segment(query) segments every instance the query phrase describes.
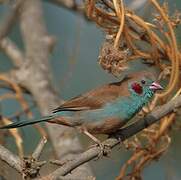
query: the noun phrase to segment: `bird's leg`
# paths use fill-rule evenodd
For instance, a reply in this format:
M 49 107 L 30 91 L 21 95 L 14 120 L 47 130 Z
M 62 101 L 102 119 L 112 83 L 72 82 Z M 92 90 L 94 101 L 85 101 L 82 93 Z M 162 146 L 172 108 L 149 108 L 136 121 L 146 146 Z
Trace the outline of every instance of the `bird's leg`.
M 101 141 L 99 140 L 85 129 L 84 131 L 83 129 L 83 133 L 93 140 L 93 141 L 99 145 L 101 144 Z
M 98 159 L 104 155 L 105 157 L 108 153 L 108 151 L 104 148 L 106 148 L 104 144 L 102 144 L 100 140 L 99 140 L 85 129 L 84 128 L 83 133 L 93 140 L 98 146 L 99 144 L 99 146 L 101 150 L 98 156 Z

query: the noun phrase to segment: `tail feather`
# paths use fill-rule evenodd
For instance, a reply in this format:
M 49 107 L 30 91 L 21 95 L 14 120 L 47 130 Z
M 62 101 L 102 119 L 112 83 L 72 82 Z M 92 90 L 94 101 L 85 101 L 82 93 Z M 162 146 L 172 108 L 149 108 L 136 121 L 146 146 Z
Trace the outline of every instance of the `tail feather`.
M 54 118 L 54 116 L 52 115 L 48 116 L 46 116 L 40 119 L 29 120 L 28 122 L 28 120 L 18 121 L 11 124 L 0 127 L 0 129 L 9 129 L 16 128 L 20 127 L 34 124 L 42 122 L 45 122 Z

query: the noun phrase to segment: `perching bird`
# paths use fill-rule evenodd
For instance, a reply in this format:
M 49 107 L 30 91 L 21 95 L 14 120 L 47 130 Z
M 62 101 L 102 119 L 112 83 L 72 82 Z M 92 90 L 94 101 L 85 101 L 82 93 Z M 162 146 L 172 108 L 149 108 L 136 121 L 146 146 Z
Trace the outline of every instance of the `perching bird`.
M 58 108 L 54 109 L 51 115 L 43 117 L 40 119 L 19 121 L 2 127 L 0 129 L 5 129 L 16 128 L 20 127 L 41 122 L 46 122 L 59 124 L 77 128 L 83 132 L 87 135 L 97 143 L 101 143 L 91 134 L 110 134 L 114 132 L 123 126 L 149 102 L 150 102 L 154 95 L 157 90 L 163 89 L 158 83 L 154 82 L 154 77 L 151 73 L 145 72 L 139 72 L 126 76 L 122 81 L 108 84 L 71 99 L 60 106 Z

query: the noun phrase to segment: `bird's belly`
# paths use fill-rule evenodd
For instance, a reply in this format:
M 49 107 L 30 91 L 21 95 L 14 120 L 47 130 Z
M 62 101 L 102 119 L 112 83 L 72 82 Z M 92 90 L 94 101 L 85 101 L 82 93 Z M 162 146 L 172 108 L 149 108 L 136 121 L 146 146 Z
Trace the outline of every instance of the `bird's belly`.
M 82 128 L 84 128 L 89 132 L 93 134 L 110 134 L 116 131 L 124 125 L 125 123 L 119 119 L 114 118 L 110 118 L 103 121 L 99 122 L 92 122 L 84 123 L 82 126 Z

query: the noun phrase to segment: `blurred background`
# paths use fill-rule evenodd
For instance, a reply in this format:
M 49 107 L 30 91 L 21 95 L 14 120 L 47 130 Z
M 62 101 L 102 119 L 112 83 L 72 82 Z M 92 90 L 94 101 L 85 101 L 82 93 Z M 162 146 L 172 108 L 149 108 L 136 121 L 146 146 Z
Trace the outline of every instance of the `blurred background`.
M 62 99 L 66 100 L 79 94 L 108 82 L 118 81 L 118 79 L 104 71 L 97 62 L 100 48 L 105 34 L 93 23 L 82 16 L 54 4 L 44 1 L 43 6 L 45 20 L 49 34 L 55 36 L 57 40 L 55 48 L 50 58 L 51 65 L 51 69 L 53 73 L 53 79 L 56 90 Z M 181 173 L 180 169 L 181 165 L 181 151 L 180 132 L 172 130 L 172 140 L 171 145 L 165 155 L 164 155 L 157 161 L 153 162 L 144 169 L 143 174 L 143 179 L 148 180 L 156 179 L 157 180 L 177 180 L 181 179 Z M 131 152 L 119 147 L 116 147 L 108 158 L 104 158 L 97 161 L 92 161 L 91 164 L 97 180 L 102 180 L 100 179 L 109 180 L 114 179 L 118 174 L 121 167 L 129 157 Z M 27 127 L 23 128 L 21 132 L 24 138 L 24 143 L 25 153 L 28 154 L 32 152 L 41 137 L 33 127 Z M 6 116 L 10 115 L 18 109 L 19 107 L 18 103 L 12 100 L 3 100 L 1 103 L 1 107 L 2 111 Z M 126 2 L 131 8 L 135 8 L 138 13 L 148 19 L 151 12 L 144 3 L 139 6 L 139 4 L 134 5 L 132 0 Z M 12 67 L 11 61 L 6 56 L 0 52 L 0 72 L 5 72 Z M 11 33 L 11 37 L 21 49 L 23 45 L 18 26 L 18 23 Z M 7 136 L 6 147 L 7 147 L 14 152 L 17 152 L 13 137 Z M 180 0 L 169 0 L 169 4 L 171 11 L 175 9 L 181 10 L 181 5 Z M 140 63 L 132 63 L 130 71 L 138 71 L 149 67 Z M 42 158 L 48 156 L 52 157 L 51 153 L 51 146 L 48 145 L 44 153 Z M 3 5 L 0 8 L 0 19 L 7 10 L 7 6 Z M 81 135 L 79 135 L 86 149 L 87 143 L 87 138 Z M 180 45 L 181 29 L 177 30 L 178 42 Z M 33 109 L 35 116 L 39 116 L 39 113 L 37 109 Z M 1 89 L 0 93 L 4 93 L 5 90 Z M 31 99 L 27 95 L 26 99 Z

